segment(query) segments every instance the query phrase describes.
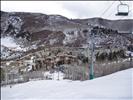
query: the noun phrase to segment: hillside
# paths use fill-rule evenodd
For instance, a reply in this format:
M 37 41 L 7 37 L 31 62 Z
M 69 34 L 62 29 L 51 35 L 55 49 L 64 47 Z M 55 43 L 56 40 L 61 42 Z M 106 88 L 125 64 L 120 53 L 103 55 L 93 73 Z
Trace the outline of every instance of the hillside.
M 39 13 L 35 13 L 15 12 L 5 12 L 1 11 L 1 39 L 7 37 L 11 38 L 14 42 L 15 42 L 16 46 L 20 48 L 19 50 L 22 51 L 26 51 L 26 52 L 33 49 L 36 49 L 41 46 L 54 46 L 58 46 L 81 47 L 85 47 L 89 44 L 90 46 L 91 31 L 92 27 L 96 26 L 100 27 L 97 29 L 100 30 L 95 36 L 94 40 L 97 47 L 103 47 L 107 48 L 107 46 L 110 46 L 110 48 L 114 48 L 115 47 L 120 48 L 122 47 L 127 48 L 127 46 L 133 43 L 133 37 L 131 33 L 133 30 L 132 31 L 133 20 L 110 20 L 99 18 L 79 19 L 69 19 L 63 16 L 59 15 L 48 15 Z M 127 34 L 123 35 L 117 33 L 122 33 L 120 32 L 125 33 Z M 5 46 L 4 42 L 2 45 Z

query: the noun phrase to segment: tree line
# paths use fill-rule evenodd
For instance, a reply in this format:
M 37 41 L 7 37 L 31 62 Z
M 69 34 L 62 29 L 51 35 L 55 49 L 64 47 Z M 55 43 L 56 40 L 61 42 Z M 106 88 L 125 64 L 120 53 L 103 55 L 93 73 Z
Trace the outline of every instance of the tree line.
M 103 53 L 97 52 L 95 56 L 96 56 L 96 61 L 103 61 L 108 60 L 109 61 L 118 60 L 118 58 L 126 58 L 125 51 L 121 49 L 121 50 L 116 51 L 112 51 L 108 53 L 106 52 L 101 52 Z

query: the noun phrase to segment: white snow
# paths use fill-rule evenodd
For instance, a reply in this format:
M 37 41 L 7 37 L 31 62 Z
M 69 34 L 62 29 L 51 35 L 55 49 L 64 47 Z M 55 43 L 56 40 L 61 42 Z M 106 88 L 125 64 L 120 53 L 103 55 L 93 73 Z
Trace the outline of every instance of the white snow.
M 133 52 L 129 51 L 126 51 L 126 55 L 129 56 L 130 53 L 133 58 Z
M 63 80 L 59 81 L 55 80 L 48 80 L 32 81 L 25 83 L 12 86 L 12 88 L 9 87 L 9 86 L 1 88 L 1 99 L 4 100 L 132 100 L 133 96 L 133 85 L 132 87 L 133 68 L 131 69 L 130 69 L 118 72 L 104 77 L 93 79 L 95 80 L 81 81 L 77 81 Z
M 59 71 L 60 72 L 55 71 L 57 72 L 50 73 L 49 71 L 44 73 L 44 77 L 46 77 L 53 80 L 59 80 L 57 79 L 62 80 L 63 80 L 64 76 L 64 74 L 63 73 Z
M 15 32 L 18 33 L 20 32 L 21 28 L 21 27 L 23 24 L 23 22 L 21 18 L 17 16 L 10 16 L 8 20 L 8 23 L 6 24 L 10 24 L 15 28 Z
M 51 39 L 49 40 L 50 44 L 51 45 L 52 45 L 57 42 L 57 39 Z
M 71 29 L 69 30 L 64 30 L 65 38 L 63 41 L 63 44 L 72 43 L 78 38 L 78 31 L 74 29 L 73 30 Z M 67 34 L 70 33 L 73 32 L 73 34 Z
M 2 45 L 9 48 L 21 49 L 20 46 L 15 43 L 13 38 L 9 36 L 7 37 L 2 37 L 1 40 L 1 45 Z
M 9 59 L 13 58 L 18 57 L 22 54 L 18 52 L 14 53 L 13 52 L 11 49 L 9 49 L 6 47 L 2 45 L 1 46 L 1 59 Z
M 29 65 L 27 70 L 28 72 L 32 70 L 32 66 L 30 65 Z

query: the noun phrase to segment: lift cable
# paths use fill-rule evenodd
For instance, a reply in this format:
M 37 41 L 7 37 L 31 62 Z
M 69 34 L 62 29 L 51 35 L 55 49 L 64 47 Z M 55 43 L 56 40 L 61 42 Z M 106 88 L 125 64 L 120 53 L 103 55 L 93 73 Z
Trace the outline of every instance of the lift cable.
M 91 36 L 92 34 L 91 39 L 91 63 L 89 67 L 89 79 L 94 79 L 94 44 L 95 46 L 94 41 L 94 33 L 92 28 L 91 32 Z M 102 17 L 112 6 L 115 2 L 116 1 L 112 2 L 112 4 L 102 13 L 100 17 Z M 93 28 L 94 28 L 94 27 L 93 26 Z
M 92 79 L 94 78 L 94 68 L 93 63 L 94 55 L 93 57 L 94 53 L 94 46 L 93 42 L 94 38 L 94 33 L 93 32 L 90 34 L 93 34 L 91 42 L 92 46 L 91 51 L 91 59 L 90 72 L 89 70 L 90 75 L 89 78 Z M 116 1 L 112 2 L 110 6 L 102 13 L 100 17 L 101 17 L 112 7 L 115 2 Z M 119 0 L 122 5 L 123 3 Z M 111 15 L 112 15 L 112 14 L 111 13 Z M 93 30 L 93 29 L 92 28 L 92 30 Z
M 122 4 L 123 4 L 121 0 L 118 1 Z
M 100 17 L 102 17 L 112 6 L 115 2 L 116 1 L 113 1 L 110 6 L 106 9 L 105 10 L 101 15 Z
M 113 15 L 114 13 L 114 11 L 112 11 L 107 17 L 107 18 Z M 131 9 L 127 12 L 130 13 L 133 9 Z M 124 16 L 120 17 L 120 19 L 124 17 L 128 17 L 127 16 Z M 121 4 L 123 4 L 122 1 Z

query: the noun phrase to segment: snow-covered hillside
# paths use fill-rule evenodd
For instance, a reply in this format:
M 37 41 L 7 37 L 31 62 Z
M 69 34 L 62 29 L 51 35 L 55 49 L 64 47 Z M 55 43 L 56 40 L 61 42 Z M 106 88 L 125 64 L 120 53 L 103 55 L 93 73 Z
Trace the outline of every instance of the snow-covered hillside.
M 36 81 L 32 81 L 22 84 L 15 85 L 10 88 L 9 86 L 1 88 L 1 94 L 2 100 L 65 100 L 63 99 L 68 100 L 132 100 L 133 96 L 133 87 L 132 85 L 133 69 L 129 69 L 123 71 L 100 78 L 95 79 L 93 80 L 83 81 L 79 81 L 61 80 L 60 81 L 54 80 L 46 80 Z
M 131 34 L 132 30 L 132 26 L 133 20 L 108 20 L 100 18 L 74 19 L 69 19 L 63 16 L 59 15 L 49 15 L 37 13 L 16 12 L 5 12 L 1 11 L 1 44 L 9 49 L 24 51 L 25 53 L 29 53 L 35 49 L 39 50 L 41 46 L 42 47 L 44 46 L 57 47 L 61 46 L 70 47 L 82 47 L 90 45 L 91 37 L 91 30 L 95 28 L 95 35 L 94 39 L 96 48 L 100 48 L 100 47 L 105 49 L 108 48 L 124 48 L 126 49 L 128 45 L 131 45 L 133 41 L 133 35 Z M 2 59 L 5 60 L 9 59 L 14 58 L 14 54 L 12 57 L 5 57 L 7 56 L 6 52 L 4 52 L 6 56 L 2 55 Z
M 25 50 L 19 46 L 21 45 L 18 45 L 15 41 L 13 37 L 8 36 L 6 37 L 1 37 L 1 58 L 2 60 L 7 59 L 5 60 L 10 59 L 16 58 L 21 56 L 23 52 L 22 50 Z
M 15 40 L 11 37 L 9 36 L 5 37 L 2 37 L 1 40 L 1 45 L 5 46 L 9 48 L 11 48 L 15 50 L 21 50 L 20 46 L 16 44 Z

